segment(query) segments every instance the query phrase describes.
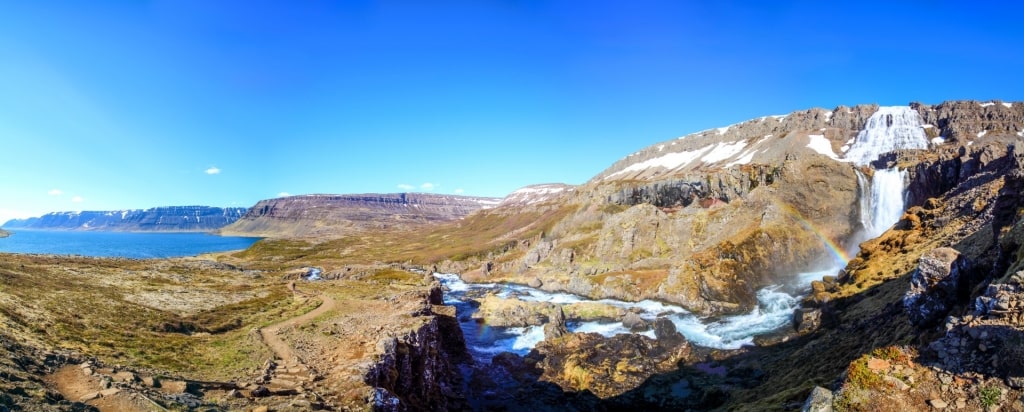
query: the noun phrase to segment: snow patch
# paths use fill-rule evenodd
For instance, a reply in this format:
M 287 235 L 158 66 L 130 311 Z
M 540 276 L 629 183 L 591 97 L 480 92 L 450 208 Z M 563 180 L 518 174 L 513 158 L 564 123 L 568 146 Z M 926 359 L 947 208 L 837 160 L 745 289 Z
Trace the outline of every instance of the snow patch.
M 1012 107 L 1012 103 L 1004 102 L 1003 101 L 1002 105 L 1007 108 L 1011 108 Z
M 700 159 L 705 163 L 715 163 L 732 157 L 741 152 L 746 147 L 746 142 L 742 141 L 731 143 L 727 143 L 721 142 L 715 145 L 714 149 L 709 153 Z
M 987 130 L 984 130 L 980 132 L 975 135 L 979 138 L 985 136 L 987 134 Z
M 758 151 L 756 150 L 750 150 L 737 159 L 727 164 L 726 167 L 731 167 L 737 165 L 745 165 L 751 162 Z
M 985 103 L 981 103 L 980 106 L 983 107 L 987 107 L 992 106 L 996 103 L 991 102 L 987 102 Z
M 631 165 L 621 170 L 607 176 L 605 179 L 621 174 L 646 170 L 652 168 L 659 167 L 665 169 L 675 169 L 686 165 L 701 157 L 713 147 L 709 146 L 693 151 L 686 151 L 670 153 L 664 155 Z
M 829 157 L 835 160 L 839 160 L 832 148 L 831 142 L 822 135 L 808 135 L 810 140 L 807 147 L 821 154 Z
M 660 152 L 664 149 L 665 145 L 663 144 L 657 146 L 657 150 Z
M 716 128 L 717 131 L 719 135 L 723 135 L 729 130 L 731 126 L 728 126 L 724 127 Z
M 941 137 L 936 137 L 931 139 L 931 143 L 934 145 L 940 145 L 944 143 L 945 143 L 945 139 L 940 136 Z

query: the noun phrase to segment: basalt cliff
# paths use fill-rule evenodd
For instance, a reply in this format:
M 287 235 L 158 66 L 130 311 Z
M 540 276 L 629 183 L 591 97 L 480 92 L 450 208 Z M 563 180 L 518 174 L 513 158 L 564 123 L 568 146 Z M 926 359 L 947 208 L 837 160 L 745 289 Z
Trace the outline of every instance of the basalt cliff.
M 246 210 L 242 208 L 226 208 L 202 206 L 173 206 L 146 209 L 106 211 L 56 212 L 33 218 L 10 220 L 2 225 L 10 229 L 103 231 L 121 231 L 125 232 L 142 231 L 165 232 L 204 232 L 217 230 L 239 219 Z
M 401 193 L 397 194 L 319 195 L 292 196 L 261 201 L 247 210 L 237 222 L 223 229 L 220 233 L 232 235 L 250 235 L 270 237 L 336 237 L 341 234 L 367 229 L 381 229 L 393 227 L 413 226 L 455 220 L 481 209 L 496 205 L 500 199 L 478 197 L 441 195 L 417 193 Z

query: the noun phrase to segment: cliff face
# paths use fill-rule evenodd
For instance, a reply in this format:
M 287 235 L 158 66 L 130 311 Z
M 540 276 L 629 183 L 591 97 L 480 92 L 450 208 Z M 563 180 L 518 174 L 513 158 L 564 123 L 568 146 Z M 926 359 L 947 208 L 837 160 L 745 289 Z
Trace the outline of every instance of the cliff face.
M 60 212 L 50 213 L 37 218 L 8 220 L 3 226 L 12 229 L 77 230 L 106 231 L 149 231 L 172 232 L 199 232 L 216 230 L 235 221 L 245 212 L 245 208 L 225 208 L 202 206 L 178 206 L 174 207 L 160 207 L 142 210 L 102 211 Z
M 478 210 L 496 205 L 501 199 L 476 197 L 409 193 L 396 194 L 308 195 L 279 198 L 260 201 L 246 212 L 238 221 L 222 230 L 223 234 L 273 237 L 294 236 L 334 236 L 345 233 L 346 229 L 383 228 L 455 220 Z
M 551 200 L 506 205 L 494 210 L 510 214 L 569 205 L 576 211 L 551 224 L 551 229 L 537 237 L 521 241 L 477 261 L 458 262 L 472 280 L 540 281 L 545 289 L 568 291 L 595 298 L 610 297 L 631 300 L 654 298 L 678 303 L 692 310 L 706 314 L 747 311 L 756 304 L 755 293 L 761 286 L 788 281 L 798 272 L 836 264 L 830 257 L 853 252 L 866 235 L 865 201 L 870 195 L 872 173 L 898 166 L 911 182 L 906 198 L 908 208 L 980 174 L 983 165 L 1002 155 L 1000 150 L 1024 133 L 1024 104 L 964 101 L 934 105 L 913 104 L 908 108 L 883 108 L 873 105 L 800 111 L 784 116 L 765 117 L 656 144 L 620 160 L 582 186 Z M 886 150 L 869 147 L 884 154 L 861 163 L 864 153 L 856 146 L 870 143 L 869 127 L 889 133 L 916 135 L 921 143 L 913 149 Z M 916 126 L 906 126 L 898 116 L 918 117 Z M 956 159 L 943 163 L 928 161 L 937 155 Z

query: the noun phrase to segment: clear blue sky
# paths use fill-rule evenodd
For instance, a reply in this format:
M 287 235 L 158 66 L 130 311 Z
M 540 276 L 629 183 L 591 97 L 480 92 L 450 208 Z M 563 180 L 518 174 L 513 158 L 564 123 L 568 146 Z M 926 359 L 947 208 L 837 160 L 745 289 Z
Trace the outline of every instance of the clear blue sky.
M 550 182 L 582 183 L 623 156 L 655 142 L 764 115 L 809 108 L 863 103 L 900 104 L 958 99 L 1024 100 L 1024 27 L 1020 10 L 994 2 L 925 1 L 887 2 L 701 2 L 667 1 L 272 1 L 0 1 L 0 220 L 64 210 L 103 210 L 174 205 L 247 206 L 281 194 L 423 191 L 500 197 L 526 184 Z

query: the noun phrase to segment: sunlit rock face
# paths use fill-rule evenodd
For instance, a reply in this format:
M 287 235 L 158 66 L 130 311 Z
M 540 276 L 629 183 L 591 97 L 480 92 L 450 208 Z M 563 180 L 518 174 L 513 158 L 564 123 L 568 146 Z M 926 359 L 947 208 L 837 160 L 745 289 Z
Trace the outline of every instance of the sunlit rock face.
M 592 298 L 612 298 L 628 300 L 656 299 L 671 302 L 700 314 L 741 314 L 758 306 L 757 292 L 768 285 L 798 283 L 797 273 L 831 268 L 833 276 L 857 252 L 859 243 L 878 236 L 897 222 L 905 209 L 918 204 L 972 175 L 995 155 L 963 159 L 961 168 L 945 162 L 942 170 L 924 170 L 919 167 L 929 156 L 954 149 L 1024 134 L 1024 105 L 999 102 L 949 102 L 934 106 L 919 104 L 882 107 L 871 105 L 799 111 L 787 115 L 763 117 L 658 143 L 626 156 L 587 182 L 553 199 L 507 206 L 510 210 L 527 211 L 561 207 L 571 210 L 536 238 L 503 245 L 503 250 L 451 264 L 471 280 L 504 280 L 539 283 L 544 290 L 566 291 Z

